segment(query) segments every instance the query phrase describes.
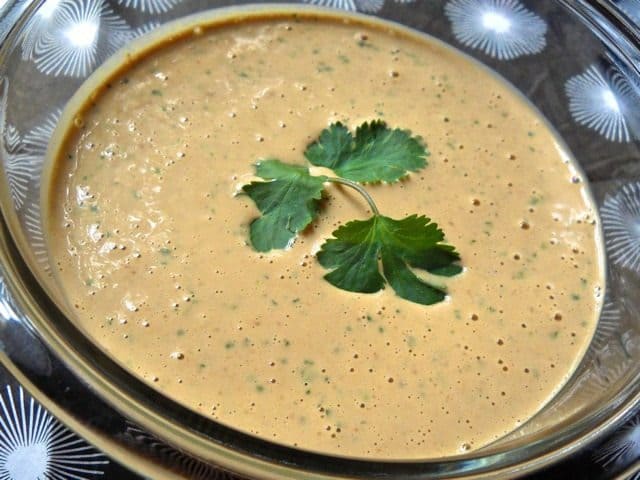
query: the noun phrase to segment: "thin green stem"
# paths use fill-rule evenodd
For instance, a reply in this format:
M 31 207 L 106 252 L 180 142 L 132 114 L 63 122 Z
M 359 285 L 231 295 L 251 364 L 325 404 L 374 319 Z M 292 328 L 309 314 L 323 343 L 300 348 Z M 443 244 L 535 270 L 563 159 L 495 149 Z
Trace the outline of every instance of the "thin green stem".
M 355 182 L 345 179 L 337 177 L 328 177 L 327 180 L 328 182 L 341 184 L 349 187 L 355 190 L 363 196 L 367 202 L 370 207 L 372 211 L 375 215 L 379 215 L 380 213 L 373 199 L 367 191 L 359 184 Z

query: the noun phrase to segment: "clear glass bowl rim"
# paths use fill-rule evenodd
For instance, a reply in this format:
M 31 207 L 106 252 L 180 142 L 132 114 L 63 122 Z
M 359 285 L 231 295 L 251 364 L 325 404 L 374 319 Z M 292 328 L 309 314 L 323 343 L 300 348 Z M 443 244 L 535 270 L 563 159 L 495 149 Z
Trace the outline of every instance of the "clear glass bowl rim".
M 204 419 L 156 393 L 119 367 L 85 338 L 51 301 L 19 253 L 20 236 L 7 207 L 10 203 L 6 192 L 2 192 L 0 235 L 0 270 L 15 301 L 30 323 L 27 327 L 43 341 L 49 350 L 115 409 L 163 440 L 196 457 L 252 478 L 294 478 L 317 479 L 342 478 L 368 478 L 375 474 L 400 475 L 404 478 L 450 478 L 450 474 L 463 475 L 467 478 L 512 478 L 556 462 L 615 428 L 628 418 L 634 407 L 640 404 L 640 378 L 634 378 L 618 396 L 626 398 L 624 402 L 612 402 L 592 417 L 585 418 L 545 439 L 507 451 L 483 455 L 481 451 L 437 461 L 372 462 L 327 456 L 281 446 L 249 436 Z M 158 473 L 156 465 L 133 452 L 129 452 L 73 414 L 51 400 L 28 369 L 3 353 L 0 360 L 37 400 L 63 421 L 99 448 L 130 468 L 146 475 Z M 612 27 L 622 34 L 626 42 L 621 45 L 610 45 L 632 64 L 632 54 L 640 55 L 640 33 L 626 17 L 603 1 L 556 0 L 593 27 L 593 33 L 607 43 L 612 43 L 606 32 Z M 14 27 L 16 31 L 46 0 L 37 0 L 27 7 Z M 219 441 L 213 442 L 198 434 L 194 425 L 202 427 L 205 422 L 204 430 L 213 431 Z M 11 41 L 13 30 L 0 48 L 0 62 Z M 181 416 L 191 420 L 190 427 L 181 421 Z M 126 385 L 136 385 L 136 395 Z M 161 478 L 171 478 L 163 469 Z M 269 4 L 277 8 L 288 4 Z M 254 5 L 243 7 L 255 11 Z M 296 8 L 306 8 L 296 3 Z M 231 7 L 235 13 L 239 7 Z

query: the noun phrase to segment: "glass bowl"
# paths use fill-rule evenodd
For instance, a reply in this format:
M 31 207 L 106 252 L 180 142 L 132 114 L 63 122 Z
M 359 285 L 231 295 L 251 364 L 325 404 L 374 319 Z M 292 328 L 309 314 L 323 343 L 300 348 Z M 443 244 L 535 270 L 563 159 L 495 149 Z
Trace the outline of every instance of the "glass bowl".
M 598 206 L 607 257 L 607 287 L 600 321 L 590 348 L 574 375 L 547 406 L 517 430 L 488 446 L 464 455 L 429 461 L 377 461 L 327 456 L 289 448 L 236 431 L 182 407 L 139 381 L 92 344 L 61 311 L 60 293 L 50 274 L 41 211 L 41 180 L 48 145 L 63 108 L 86 78 L 121 47 L 160 25 L 209 9 L 267 9 L 267 3 L 190 0 L 46 0 L 7 2 L 2 8 L 0 63 L 1 224 L 0 233 L 0 359 L 37 400 L 99 448 L 135 471 L 156 478 L 192 478 L 212 472 L 211 465 L 252 478 L 438 478 L 511 478 L 549 466 L 609 432 L 629 418 L 640 397 L 640 164 L 637 159 L 640 136 L 640 35 L 629 16 L 608 2 L 569 0 L 543 2 L 515 0 L 315 0 L 322 7 L 342 9 L 343 15 L 369 14 L 424 32 L 462 51 L 501 75 L 543 113 L 574 155 L 589 181 Z M 295 8 L 318 8 L 297 4 Z

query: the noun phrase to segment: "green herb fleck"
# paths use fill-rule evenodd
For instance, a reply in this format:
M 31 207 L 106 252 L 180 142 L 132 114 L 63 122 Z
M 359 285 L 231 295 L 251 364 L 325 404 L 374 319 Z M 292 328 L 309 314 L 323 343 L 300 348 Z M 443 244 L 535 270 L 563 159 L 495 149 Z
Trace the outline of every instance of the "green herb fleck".
M 331 72 L 333 71 L 333 67 L 323 62 L 320 62 L 317 67 L 317 72 L 320 73 L 324 73 Z
M 529 205 L 534 206 L 541 202 L 542 198 L 543 197 L 539 196 L 534 195 L 530 197 L 529 201 Z

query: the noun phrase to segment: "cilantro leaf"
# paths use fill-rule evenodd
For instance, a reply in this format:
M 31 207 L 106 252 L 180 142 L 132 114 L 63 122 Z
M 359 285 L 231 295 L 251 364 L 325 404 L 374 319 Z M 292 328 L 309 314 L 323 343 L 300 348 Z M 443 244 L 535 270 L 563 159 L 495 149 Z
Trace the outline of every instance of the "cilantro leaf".
M 338 122 L 331 125 L 321 133 L 319 139 L 308 146 L 305 152 L 305 156 L 311 164 L 332 169 L 340 177 L 362 183 L 382 181 L 392 183 L 404 177 L 410 172 L 420 170 L 427 165 L 426 158 L 429 154 L 420 137 L 412 136 L 410 130 L 390 129 L 383 120 L 362 123 L 356 130 L 354 137 L 344 125 Z
M 365 293 L 372 293 L 384 288 L 385 283 L 389 283 L 398 296 L 427 306 L 444 300 L 446 292 L 444 287 L 428 278 L 419 278 L 412 269 L 420 269 L 428 271 L 431 275 L 451 276 L 461 272 L 461 267 L 455 263 L 460 257 L 452 246 L 440 243 L 444 240 L 444 235 L 437 225 L 424 216 L 412 215 L 401 220 L 397 220 L 381 215 L 375 215 L 367 220 L 350 221 L 333 232 L 333 238 L 324 243 L 317 255 L 320 265 L 332 270 L 324 278 L 336 287 L 350 291 Z
M 256 165 L 256 175 L 266 181 L 256 181 L 244 186 L 242 190 L 254 201 L 262 216 L 253 220 L 250 226 L 250 240 L 254 249 L 261 252 L 266 252 L 273 249 L 283 249 L 290 245 L 297 234 L 310 224 L 319 212 L 319 201 L 322 195 L 323 185 L 327 178 L 323 176 L 311 176 L 306 167 L 286 164 L 276 159 L 263 160 Z

